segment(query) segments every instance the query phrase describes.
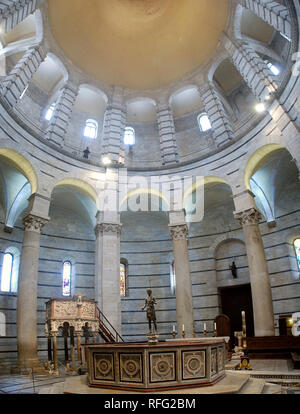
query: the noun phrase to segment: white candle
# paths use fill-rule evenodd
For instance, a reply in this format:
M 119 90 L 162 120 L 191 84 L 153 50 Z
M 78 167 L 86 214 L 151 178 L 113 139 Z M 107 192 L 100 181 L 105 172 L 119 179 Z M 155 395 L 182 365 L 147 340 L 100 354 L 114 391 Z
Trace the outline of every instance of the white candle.
M 182 326 L 182 330 L 184 333 L 184 323 Z
M 215 322 L 214 325 L 214 330 L 216 330 L 217 326 Z
M 206 323 L 204 323 L 204 331 L 206 331 Z
M 173 325 L 173 332 L 175 332 L 175 325 Z
M 245 328 L 246 324 L 245 311 L 242 311 L 241 315 L 242 313 L 242 327 Z

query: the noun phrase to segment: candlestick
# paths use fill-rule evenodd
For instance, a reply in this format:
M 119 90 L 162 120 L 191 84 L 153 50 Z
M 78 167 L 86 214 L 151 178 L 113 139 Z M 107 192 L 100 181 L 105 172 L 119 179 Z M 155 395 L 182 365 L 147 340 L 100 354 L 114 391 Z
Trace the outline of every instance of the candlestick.
M 246 322 L 245 311 L 242 311 L 242 332 L 243 344 L 243 348 L 246 348 L 247 347 L 246 336 Z

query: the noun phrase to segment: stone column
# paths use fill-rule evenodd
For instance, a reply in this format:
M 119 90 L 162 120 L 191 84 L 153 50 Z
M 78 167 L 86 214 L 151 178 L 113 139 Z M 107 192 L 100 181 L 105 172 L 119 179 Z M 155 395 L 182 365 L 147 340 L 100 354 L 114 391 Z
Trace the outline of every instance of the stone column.
M 233 197 L 237 210 L 234 217 L 239 220 L 244 232 L 249 269 L 251 286 L 254 317 L 255 336 L 275 336 L 272 296 L 269 272 L 262 239 L 258 224 L 261 218 L 261 215 L 255 206 L 252 193 L 249 191 L 245 191 Z
M 82 363 L 83 362 L 82 359 L 81 340 L 81 336 L 82 332 L 80 331 L 75 331 L 75 333 L 77 344 L 77 356 L 79 363 Z
M 30 214 L 25 217 L 23 222 L 24 226 L 24 238 L 22 248 L 19 276 L 18 287 L 17 316 L 18 359 L 20 366 L 30 367 L 38 362 L 37 353 L 37 291 L 38 265 L 40 242 L 40 235 L 44 226 L 48 221 L 47 219 Z
M 59 375 L 58 361 L 57 346 L 57 340 L 58 332 L 52 332 L 51 334 L 52 338 L 53 348 L 53 355 L 54 373 L 55 375 Z
M 5 77 L 1 84 L 0 91 L 2 98 L 9 106 L 14 107 L 17 103 L 20 97 L 28 85 L 34 75 L 44 60 L 46 56 L 46 52 L 42 46 L 38 45 L 28 50 L 25 54 L 20 60 L 8 76 Z
M 121 308 L 120 285 L 120 244 L 121 224 L 116 222 L 112 223 L 99 221 L 95 229 L 96 239 L 96 264 L 97 290 L 96 294 L 100 308 L 109 321 L 121 336 Z
M 0 24 L 1 22 L 3 32 L 5 33 L 12 29 L 17 25 L 24 20 L 31 14 L 39 7 L 39 0 L 2 0 L 0 3 Z
M 75 352 L 74 347 L 75 349 L 74 332 L 74 327 L 70 327 L 70 346 L 71 362 L 73 369 L 75 366 Z
M 118 170 L 112 169 L 106 169 L 105 186 L 100 195 L 100 204 L 103 209 L 96 214 L 97 224 L 95 228 L 96 239 L 95 276 L 96 293 L 95 297 L 101 310 L 121 336 L 121 308 L 120 285 L 120 241 L 121 231 L 120 214 L 118 210 L 119 200 L 119 174 Z
M 107 157 L 114 163 L 124 163 L 124 136 L 126 124 L 126 109 L 125 105 L 123 101 L 123 89 L 121 88 L 115 87 L 113 95 L 110 102 L 107 107 L 104 119 L 103 140 L 103 155 Z
M 224 46 L 230 55 L 234 65 L 243 78 L 246 83 L 249 87 L 258 101 L 262 102 L 273 93 L 275 93 L 278 87 L 274 77 L 266 64 L 250 45 L 237 40 L 233 40 L 225 35 L 224 42 Z
M 68 128 L 73 109 L 78 93 L 78 87 L 70 82 L 66 82 L 68 83 L 64 86 L 56 103 L 54 111 L 48 127 L 47 132 L 46 138 L 51 142 L 61 147 L 64 145 L 64 138 Z
M 270 0 L 237 0 L 242 6 L 250 10 L 260 18 L 273 27 L 278 31 L 283 33 L 289 38 L 291 38 L 291 19 L 289 11 L 285 6 L 281 4 L 276 1 Z
M 173 248 L 176 279 L 176 304 L 177 328 L 179 337 L 181 337 L 182 327 L 184 325 L 186 336 L 188 338 L 193 338 L 193 329 L 194 321 L 193 308 L 192 285 L 190 273 L 190 266 L 187 242 L 188 229 L 185 220 L 185 214 L 184 209 L 180 211 L 169 211 L 169 228 L 173 243 Z
M 157 117 L 159 133 L 162 162 L 163 165 L 174 164 L 179 162 L 178 150 L 176 141 L 174 120 L 172 110 L 167 100 L 164 99 L 157 103 Z
M 212 126 L 213 134 L 216 144 L 218 148 L 222 146 L 227 143 L 234 138 L 234 135 L 230 120 L 225 110 L 219 94 L 216 89 L 212 82 L 209 82 L 199 87 L 199 91 L 202 99 L 205 106 L 205 110 L 210 120 Z

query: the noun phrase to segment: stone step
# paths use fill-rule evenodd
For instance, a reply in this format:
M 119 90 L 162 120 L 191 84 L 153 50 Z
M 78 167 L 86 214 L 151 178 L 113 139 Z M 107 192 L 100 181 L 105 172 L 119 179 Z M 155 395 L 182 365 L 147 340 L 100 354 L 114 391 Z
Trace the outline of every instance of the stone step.
M 266 382 L 263 390 L 263 394 L 273 394 L 278 392 L 281 391 L 282 388 L 281 385 L 270 383 L 268 382 L 267 384 Z
M 239 394 L 262 394 L 265 386 L 265 381 L 263 380 L 249 378 L 249 379 L 247 382 L 238 393 Z

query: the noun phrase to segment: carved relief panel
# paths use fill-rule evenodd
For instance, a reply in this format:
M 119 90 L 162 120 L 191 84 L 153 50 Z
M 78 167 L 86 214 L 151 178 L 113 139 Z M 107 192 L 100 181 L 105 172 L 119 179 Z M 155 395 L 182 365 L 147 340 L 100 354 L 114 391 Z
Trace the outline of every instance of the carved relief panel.
M 211 351 L 211 374 L 212 376 L 217 374 L 218 372 L 218 361 L 217 348 L 212 348 Z
M 205 378 L 206 374 L 206 368 L 205 370 L 206 360 L 206 351 L 196 351 L 188 352 L 182 351 L 182 379 L 184 380 L 200 378 Z
M 72 318 L 76 318 L 77 314 L 77 306 L 76 302 L 72 301 L 55 301 L 54 304 L 54 318 L 65 318 L 67 317 Z
M 139 353 L 133 353 L 127 354 L 119 353 L 120 373 L 120 381 L 127 382 L 143 383 L 143 354 Z
M 219 347 L 218 350 L 218 366 L 219 372 L 223 370 L 225 370 L 225 366 L 224 349 L 221 347 Z
M 149 353 L 150 378 L 150 382 L 161 382 L 176 381 L 176 352 L 170 352 L 168 353 Z
M 82 319 L 94 319 L 95 317 L 95 304 L 91 302 L 83 302 L 82 307 L 82 316 L 81 314 Z
M 115 379 L 114 358 L 114 354 L 112 353 L 99 353 L 95 354 L 94 355 L 95 379 L 100 380 L 110 381 L 114 381 Z

